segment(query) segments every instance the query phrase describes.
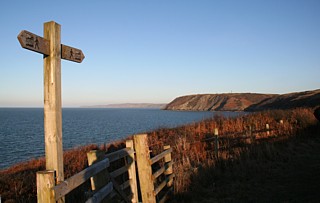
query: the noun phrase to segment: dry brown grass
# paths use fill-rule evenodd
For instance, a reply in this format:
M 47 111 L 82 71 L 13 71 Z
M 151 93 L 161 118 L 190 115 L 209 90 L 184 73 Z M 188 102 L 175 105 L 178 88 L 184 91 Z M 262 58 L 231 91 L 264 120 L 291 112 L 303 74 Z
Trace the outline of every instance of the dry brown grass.
M 223 138 L 231 138 L 220 141 L 220 147 L 226 150 L 220 152 L 220 157 L 226 159 L 234 159 L 241 153 L 248 150 L 249 145 L 241 139 L 231 139 L 241 137 L 247 134 L 250 125 L 256 131 L 265 130 L 267 122 L 272 130 L 270 134 L 264 133 L 256 134 L 256 138 L 261 140 L 260 142 L 273 142 L 274 140 L 285 139 L 295 135 L 299 131 L 304 129 L 311 125 L 316 123 L 312 109 L 296 109 L 294 110 L 278 110 L 268 111 L 250 114 L 233 118 L 226 118 L 221 116 L 217 116 L 211 119 L 205 120 L 200 122 L 171 129 L 160 129 L 149 133 L 149 142 L 154 153 L 160 152 L 164 144 L 169 144 L 173 147 L 174 171 L 176 176 L 175 183 L 175 194 L 180 194 L 188 191 L 191 181 L 191 176 L 201 168 L 215 165 L 216 161 L 214 157 L 214 150 L 211 143 L 201 141 L 207 138 L 213 137 L 215 128 L 219 128 L 219 136 Z M 278 123 L 283 119 L 283 124 Z
M 175 179 L 174 186 L 176 199 L 183 201 L 191 194 L 197 197 L 202 192 L 193 188 L 203 188 L 199 182 L 203 181 L 200 174 L 206 177 L 208 169 L 216 167 L 220 164 L 218 169 L 211 178 L 205 179 L 207 184 L 214 184 L 214 178 L 221 176 L 234 176 L 222 173 L 229 167 L 235 167 L 227 161 L 233 161 L 238 160 L 240 156 L 250 151 L 247 160 L 239 162 L 240 169 L 246 169 L 246 164 L 253 167 L 261 162 L 247 161 L 252 159 L 258 160 L 270 155 L 277 157 L 278 153 L 273 144 L 271 144 L 277 141 L 285 141 L 304 131 L 316 122 L 311 109 L 294 109 L 296 110 L 276 111 L 269 111 L 250 114 L 233 118 L 226 118 L 221 116 L 217 116 L 211 119 L 171 129 L 165 128 L 149 132 L 149 141 L 153 154 L 158 154 L 162 149 L 164 145 L 170 145 L 173 149 L 172 157 L 174 161 L 174 167 Z M 6 170 L 0 172 L 0 192 L 2 201 L 11 200 L 17 202 L 36 202 L 36 196 L 35 175 L 37 171 L 44 170 L 44 159 L 39 159 L 16 165 Z M 99 148 L 103 150 L 113 151 L 124 147 L 124 141 L 103 146 L 90 145 L 65 152 L 64 156 L 65 170 L 65 176 L 67 178 L 87 167 L 87 162 L 86 153 L 91 150 Z M 219 128 L 219 136 L 232 138 L 237 141 L 220 141 L 221 147 L 225 149 L 221 154 L 219 162 L 215 158 L 212 144 L 203 141 L 204 139 L 212 137 L 215 128 Z M 240 137 L 247 133 L 250 125 L 255 130 L 264 130 L 267 122 L 272 130 L 268 136 L 266 133 L 261 133 L 256 137 L 262 139 L 255 144 L 251 144 L 235 138 Z M 90 187 L 88 182 L 76 190 L 65 198 L 71 202 L 82 202 L 84 199 L 84 194 Z M 218 196 L 212 197 L 212 201 L 225 194 L 223 190 L 214 190 Z M 229 187 L 237 187 L 241 186 L 241 182 L 230 186 L 226 183 Z M 260 144 L 264 144 L 262 149 L 252 147 Z M 279 120 L 283 120 L 283 125 L 279 124 Z
M 320 184 L 320 175 L 319 171 L 320 165 L 320 124 L 316 124 L 300 130 L 291 136 L 285 139 L 281 139 L 261 142 L 251 146 L 247 150 L 243 151 L 232 159 L 219 160 L 216 164 L 202 167 L 195 173 L 191 174 L 191 183 L 185 192 L 177 194 L 173 202 L 320 202 L 320 196 L 319 192 Z

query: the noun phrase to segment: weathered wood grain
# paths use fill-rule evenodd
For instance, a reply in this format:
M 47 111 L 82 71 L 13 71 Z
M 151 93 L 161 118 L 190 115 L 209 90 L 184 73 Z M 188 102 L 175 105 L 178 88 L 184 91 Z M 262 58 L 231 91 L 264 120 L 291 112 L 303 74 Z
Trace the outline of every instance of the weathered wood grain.
M 82 51 L 82 50 L 65 45 L 62 44 L 61 47 L 61 58 L 67 60 L 79 63 L 81 63 L 85 57 Z
M 135 159 L 135 155 L 134 153 L 130 153 L 127 157 L 127 164 L 129 164 L 128 175 L 129 175 L 130 185 L 132 195 L 131 199 L 130 197 L 132 203 L 137 203 L 138 201 L 138 192 L 137 183 L 136 172 Z M 126 148 L 131 151 L 132 150 L 133 152 L 134 148 L 133 140 L 127 140 L 126 143 Z M 131 163 L 131 164 L 128 163 L 132 162 Z
M 136 153 L 137 164 L 139 177 L 140 186 L 142 198 L 142 202 L 155 203 L 156 199 L 154 193 L 154 184 L 152 178 L 152 170 L 150 162 L 150 153 L 147 138 L 147 134 L 142 134 L 138 135 L 134 135 L 134 142 Z
M 51 191 L 51 188 L 55 186 L 55 171 L 49 170 L 45 171 L 40 171 L 36 173 L 37 192 L 37 202 L 40 203 L 54 203 L 56 202 L 54 198 L 54 196 Z
M 70 192 L 82 184 L 90 178 L 110 166 L 109 161 L 107 158 L 97 163 L 92 165 L 78 173 L 64 181 L 55 186 L 53 189 L 55 196 L 55 200 L 57 200 Z
M 103 199 L 113 191 L 113 184 L 114 183 L 110 182 L 102 188 L 89 199 L 85 202 L 88 203 L 99 203 L 103 201 Z
M 150 161 L 150 163 L 151 165 L 155 163 L 166 156 L 166 155 L 171 153 L 172 152 L 172 148 L 170 148 L 168 149 L 152 158 Z
M 17 37 L 20 44 L 23 48 L 40 53 L 46 55 L 50 55 L 50 44 L 49 40 L 45 39 L 44 38 L 25 30 L 22 30 Z
M 60 56 L 61 52 L 60 41 L 60 25 L 52 21 L 44 24 L 44 38 L 50 41 L 50 54 L 44 58 L 44 128 L 45 138 L 46 170 L 55 170 L 56 174 L 57 182 L 64 181 L 63 162 L 62 133 L 62 122 L 61 99 L 61 60 Z

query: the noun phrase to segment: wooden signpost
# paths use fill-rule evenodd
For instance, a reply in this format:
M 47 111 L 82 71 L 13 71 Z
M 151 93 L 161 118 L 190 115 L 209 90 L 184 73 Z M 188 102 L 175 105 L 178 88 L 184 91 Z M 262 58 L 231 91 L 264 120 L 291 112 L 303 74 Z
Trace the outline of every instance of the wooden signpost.
M 84 55 L 81 50 L 61 44 L 61 39 L 60 35 L 61 31 L 61 26 L 53 21 L 44 23 L 44 37 L 41 37 L 25 30 L 21 31 L 17 38 L 23 48 L 40 53 L 44 55 L 44 123 L 45 145 L 46 170 L 52 170 L 56 171 L 56 181 L 58 183 L 64 180 L 63 161 L 62 130 L 62 121 L 61 98 L 61 59 L 65 59 L 71 61 L 81 63 L 84 58 Z

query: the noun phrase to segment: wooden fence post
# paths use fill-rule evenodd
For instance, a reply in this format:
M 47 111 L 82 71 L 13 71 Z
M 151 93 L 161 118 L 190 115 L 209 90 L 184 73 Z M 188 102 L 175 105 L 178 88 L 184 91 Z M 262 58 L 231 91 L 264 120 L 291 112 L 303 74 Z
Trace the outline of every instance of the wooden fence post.
M 219 132 L 218 134 L 218 128 L 216 128 L 214 129 L 215 143 L 215 155 L 217 160 L 219 157 L 219 143 L 218 136 Z
M 173 169 L 172 165 L 170 166 L 165 170 L 164 174 L 167 176 L 171 175 L 173 173 Z M 172 160 L 171 153 L 170 153 L 164 156 L 164 162 L 167 163 L 171 162 Z M 173 184 L 173 180 L 172 180 L 167 183 L 167 187 L 171 187 Z M 164 145 L 164 150 L 170 149 L 171 148 L 170 145 L 166 145 L 165 147 Z
M 45 171 L 38 171 L 36 174 L 37 192 L 37 202 L 40 203 L 54 203 L 56 202 L 52 191 L 51 190 L 55 185 L 55 171 L 49 170 Z
M 250 124 L 249 129 L 249 135 L 251 140 L 251 144 L 253 144 L 255 140 L 255 138 L 252 127 Z
M 266 124 L 267 136 L 271 135 L 270 134 L 270 130 L 269 132 L 270 127 L 269 129 L 269 124 Z
M 134 136 L 134 143 L 136 154 L 137 163 L 139 179 L 141 192 L 142 200 L 143 203 L 155 203 L 156 199 L 154 193 L 154 185 L 152 177 L 152 170 L 150 162 L 150 154 L 147 137 L 147 134 L 140 134 Z
M 284 130 L 284 121 L 281 119 L 279 122 L 278 129 L 277 130 L 277 134 L 275 136 L 276 138 L 277 136 L 282 134 Z
M 131 163 L 128 169 L 129 178 L 130 182 L 130 186 L 132 194 L 131 202 L 133 203 L 137 203 L 138 201 L 138 194 L 137 183 L 136 174 L 135 159 L 135 155 L 134 153 L 127 156 L 127 163 Z M 127 140 L 126 143 L 126 148 L 133 149 L 134 149 L 133 140 Z
M 91 187 L 93 191 L 98 190 L 104 186 L 110 181 L 106 179 L 105 172 L 104 170 L 103 170 L 96 175 L 92 177 L 91 178 Z M 91 150 L 91 151 L 87 153 L 88 163 L 89 167 L 90 166 L 95 163 L 102 160 L 104 157 L 104 153 L 103 151 L 95 150 Z
M 99 190 L 106 185 L 110 180 L 106 173 L 106 172 L 107 169 L 100 172 L 96 175 L 90 178 L 91 182 L 91 187 L 92 191 L 97 191 Z M 87 153 L 88 163 L 89 167 L 90 166 L 95 163 L 104 159 L 104 152 L 99 150 L 92 150 Z M 101 201 L 103 203 L 111 203 L 111 200 L 107 198 L 106 198 Z

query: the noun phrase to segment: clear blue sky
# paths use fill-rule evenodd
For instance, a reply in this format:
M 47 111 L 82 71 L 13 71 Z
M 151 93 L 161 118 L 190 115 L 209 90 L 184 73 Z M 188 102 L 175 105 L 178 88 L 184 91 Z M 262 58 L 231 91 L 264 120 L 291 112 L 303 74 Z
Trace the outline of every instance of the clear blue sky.
M 1 47 L 0 52 L 0 107 L 23 106 L 43 106 L 43 64 L 42 55 L 21 48 L 17 36 L 22 29 L 43 36 L 43 23 L 52 20 L 61 25 L 62 43 L 82 49 L 86 57 L 82 64 L 62 60 L 62 91 L 63 107 L 73 106 L 133 102 L 167 103 L 178 96 L 190 94 L 207 93 L 248 92 L 271 93 L 284 93 L 316 89 L 320 89 L 320 0 L 242 0 L 208 0 L 192 1 L 188 0 L 108 1 L 10 1 L 0 2 Z

